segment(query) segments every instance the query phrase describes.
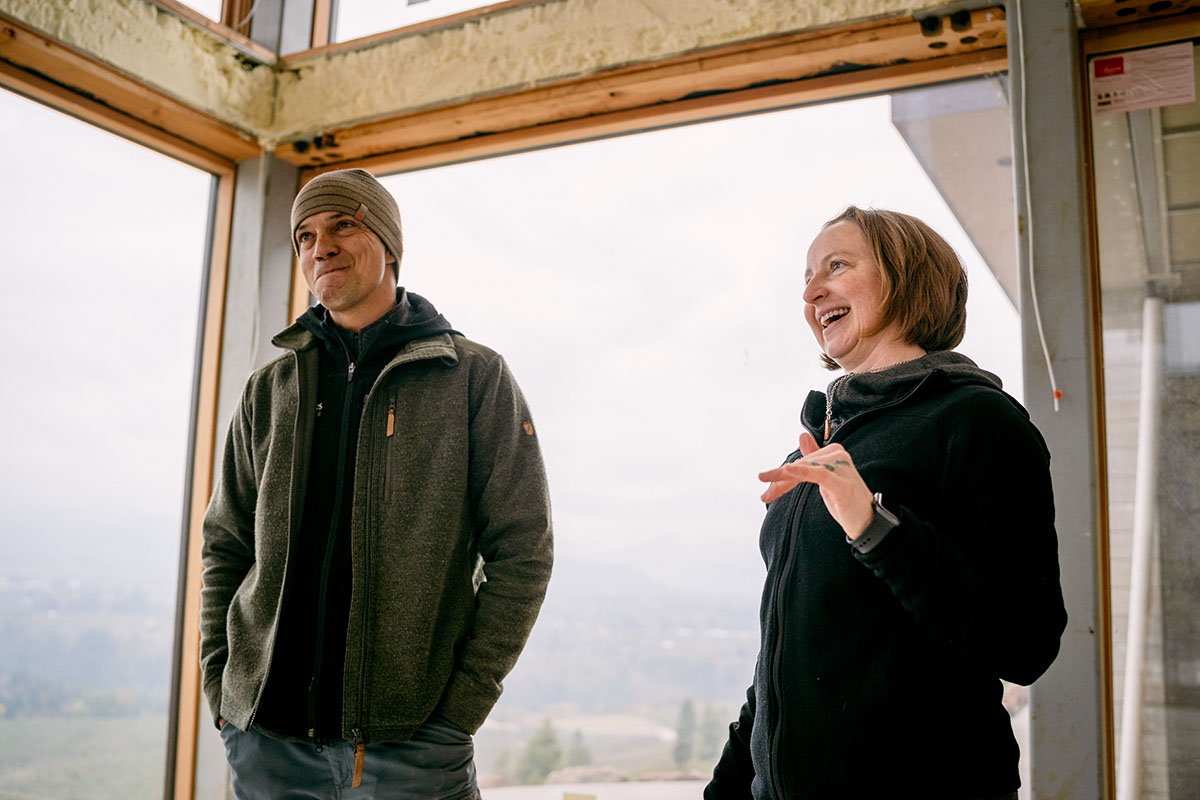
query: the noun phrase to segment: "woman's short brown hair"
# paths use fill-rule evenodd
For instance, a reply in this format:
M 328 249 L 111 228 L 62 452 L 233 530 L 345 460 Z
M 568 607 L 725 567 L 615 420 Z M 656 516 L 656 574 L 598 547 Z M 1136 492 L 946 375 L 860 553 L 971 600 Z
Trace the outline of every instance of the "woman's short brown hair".
M 872 336 L 898 320 L 902 335 L 908 343 L 915 344 L 930 352 L 951 349 L 962 341 L 966 323 L 967 275 L 955 251 L 944 239 L 924 222 L 910 215 L 883 209 L 861 209 L 852 205 L 825 224 L 823 228 L 845 221 L 853 223 L 863 234 L 880 269 L 882 288 L 881 318 L 876 330 L 866 332 Z M 821 358 L 830 369 L 840 368 L 827 355 Z

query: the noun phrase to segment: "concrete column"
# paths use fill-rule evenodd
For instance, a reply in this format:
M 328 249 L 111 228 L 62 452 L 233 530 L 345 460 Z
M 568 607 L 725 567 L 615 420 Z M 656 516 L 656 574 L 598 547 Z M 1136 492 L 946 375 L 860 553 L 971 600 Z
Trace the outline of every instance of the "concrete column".
M 298 169 L 270 155 L 239 162 L 233 201 L 233 227 L 230 234 L 229 273 L 225 290 L 225 317 L 221 343 L 221 375 L 217 398 L 217 459 L 221 458 L 231 417 L 240 400 L 247 376 L 280 353 L 270 338 L 289 324 L 288 303 L 292 275 L 291 212 L 299 181 Z M 225 749 L 208 713 L 208 704 L 201 700 L 196 743 L 195 800 L 225 800 L 229 781 Z
M 1025 402 L 1051 449 L 1063 585 L 1069 619 L 1058 660 L 1031 691 L 1032 797 L 1089 800 L 1112 797 L 1111 747 L 1108 704 L 1111 697 L 1107 623 L 1108 615 L 1101 507 L 1098 359 L 1094 334 L 1098 322 L 1092 300 L 1080 68 L 1074 3 L 1064 0 L 1020 0 L 1008 3 L 1010 71 L 1014 100 L 1013 119 L 1025 393 Z M 1036 294 L 1047 346 L 1043 347 L 1034 311 Z M 1048 360 L 1061 398 L 1056 405 Z

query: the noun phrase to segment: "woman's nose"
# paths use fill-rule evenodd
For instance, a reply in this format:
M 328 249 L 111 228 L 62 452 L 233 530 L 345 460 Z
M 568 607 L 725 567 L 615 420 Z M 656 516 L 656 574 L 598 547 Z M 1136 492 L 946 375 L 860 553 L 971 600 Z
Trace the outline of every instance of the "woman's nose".
M 802 296 L 805 303 L 812 303 L 825 295 L 823 283 L 818 277 L 814 276 L 808 282 L 805 286 Z

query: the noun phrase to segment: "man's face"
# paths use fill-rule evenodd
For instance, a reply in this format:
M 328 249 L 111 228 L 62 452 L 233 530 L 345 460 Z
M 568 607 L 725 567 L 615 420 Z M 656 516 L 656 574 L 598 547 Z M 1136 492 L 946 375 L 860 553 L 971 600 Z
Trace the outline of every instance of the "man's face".
M 385 310 L 395 303 L 396 284 L 392 267 L 396 260 L 387 250 L 378 236 L 361 221 L 343 213 L 328 211 L 309 216 L 300 223 L 295 233 L 300 266 L 309 290 L 333 315 L 334 321 L 344 325 L 343 320 L 354 320 L 375 308 Z M 357 327 L 372 322 L 373 318 L 347 327 Z

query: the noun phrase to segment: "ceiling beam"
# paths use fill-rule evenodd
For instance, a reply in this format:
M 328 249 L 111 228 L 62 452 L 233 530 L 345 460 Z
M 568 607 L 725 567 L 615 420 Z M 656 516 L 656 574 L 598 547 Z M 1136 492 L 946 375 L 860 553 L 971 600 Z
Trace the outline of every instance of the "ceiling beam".
M 996 8 L 973 12 L 968 22 L 923 25 L 905 16 L 716 47 L 653 63 L 608 70 L 531 89 L 500 92 L 444 106 L 394 114 L 386 118 L 320 132 L 277 146 L 276 157 L 302 167 L 328 167 L 369 158 L 379 166 L 414 168 L 452 158 L 466 159 L 649 128 L 796 105 L 1006 70 L 1004 10 Z

